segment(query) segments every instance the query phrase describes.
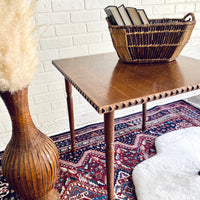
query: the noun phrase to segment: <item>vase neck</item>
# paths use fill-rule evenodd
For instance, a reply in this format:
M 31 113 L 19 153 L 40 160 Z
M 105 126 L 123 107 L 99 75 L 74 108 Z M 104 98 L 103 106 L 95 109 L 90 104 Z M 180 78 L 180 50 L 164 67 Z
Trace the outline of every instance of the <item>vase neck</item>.
M 33 123 L 30 114 L 28 102 L 28 87 L 27 87 L 22 90 L 17 91 L 13 93 L 7 92 L 9 91 L 3 92 L 1 92 L 0 95 L 2 98 L 7 108 L 11 118 L 13 127 L 15 129 L 19 129 L 24 128 L 24 127 L 28 122 L 32 127 Z

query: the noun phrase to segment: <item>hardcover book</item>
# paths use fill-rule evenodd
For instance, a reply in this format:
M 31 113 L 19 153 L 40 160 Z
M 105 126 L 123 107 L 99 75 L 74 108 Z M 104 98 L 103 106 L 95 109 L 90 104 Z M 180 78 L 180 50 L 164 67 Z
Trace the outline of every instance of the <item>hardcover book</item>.
M 142 22 L 140 17 L 138 13 L 136 8 L 130 7 L 128 7 L 126 8 L 131 20 L 132 20 L 133 25 L 140 25 L 144 23 Z
M 104 10 L 106 13 L 108 17 L 111 24 L 114 25 L 124 26 L 125 24 L 121 16 L 117 7 L 115 6 L 107 6 Z
M 133 25 L 133 24 L 130 18 L 126 9 L 124 5 L 122 3 L 122 5 L 118 7 L 118 9 L 125 24 L 126 25 Z
M 143 10 L 145 9 L 139 9 L 137 10 L 144 25 L 145 24 L 149 24 L 149 20 L 147 16 L 145 11 Z

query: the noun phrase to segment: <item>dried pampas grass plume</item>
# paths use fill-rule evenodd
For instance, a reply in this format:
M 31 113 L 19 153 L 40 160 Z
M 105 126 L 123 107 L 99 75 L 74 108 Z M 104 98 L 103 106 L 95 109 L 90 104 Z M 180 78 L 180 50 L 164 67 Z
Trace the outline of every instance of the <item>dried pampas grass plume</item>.
M 33 0 L 28 9 L 26 0 L 0 0 L 0 91 L 4 92 L 5 91 L 14 92 L 22 89 L 26 87 L 31 81 L 34 74 L 35 70 L 38 65 L 36 53 L 36 47 L 38 43 L 38 40 L 34 39 L 33 34 L 35 30 L 33 23 L 33 16 L 35 5 L 37 0 Z

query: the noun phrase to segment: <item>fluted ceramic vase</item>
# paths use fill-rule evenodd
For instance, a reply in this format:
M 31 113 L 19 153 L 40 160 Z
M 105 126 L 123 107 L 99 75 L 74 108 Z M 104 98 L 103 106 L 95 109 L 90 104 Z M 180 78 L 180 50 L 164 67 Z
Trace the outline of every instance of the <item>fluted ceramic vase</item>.
M 28 88 L 12 93 L 8 92 L 0 92 L 0 95 L 4 102 L 9 112 L 12 122 L 12 136 L 10 141 L 7 146 L 3 155 L 2 162 L 2 167 L 3 173 L 5 177 L 14 190 L 26 200 L 37 200 L 37 199 L 41 200 L 45 199 L 54 200 L 59 199 L 58 193 L 54 190 L 54 186 L 57 178 L 59 166 L 59 156 L 58 151 L 55 145 L 51 139 L 44 134 L 39 131 L 35 126 L 31 118 L 29 110 L 28 101 Z

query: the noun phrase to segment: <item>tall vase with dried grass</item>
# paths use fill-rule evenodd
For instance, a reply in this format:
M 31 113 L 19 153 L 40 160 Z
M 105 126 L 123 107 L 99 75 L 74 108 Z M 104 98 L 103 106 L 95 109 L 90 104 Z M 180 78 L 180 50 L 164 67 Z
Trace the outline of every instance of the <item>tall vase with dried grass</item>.
M 18 194 L 19 194 L 25 199 L 37 200 L 48 199 L 54 200 L 59 199 L 59 195 L 54 189 L 55 182 L 57 178 L 59 165 L 59 155 L 56 147 L 52 140 L 38 130 L 33 123 L 30 115 L 28 103 L 28 86 L 32 78 L 37 65 L 36 47 L 38 42 L 33 35 L 35 29 L 32 21 L 36 0 L 33 0 L 28 9 L 26 0 L 1 0 L 0 3 L 0 84 L 0 95 L 6 105 L 12 121 L 12 137 L 5 150 L 2 160 L 2 167 L 4 176 Z

